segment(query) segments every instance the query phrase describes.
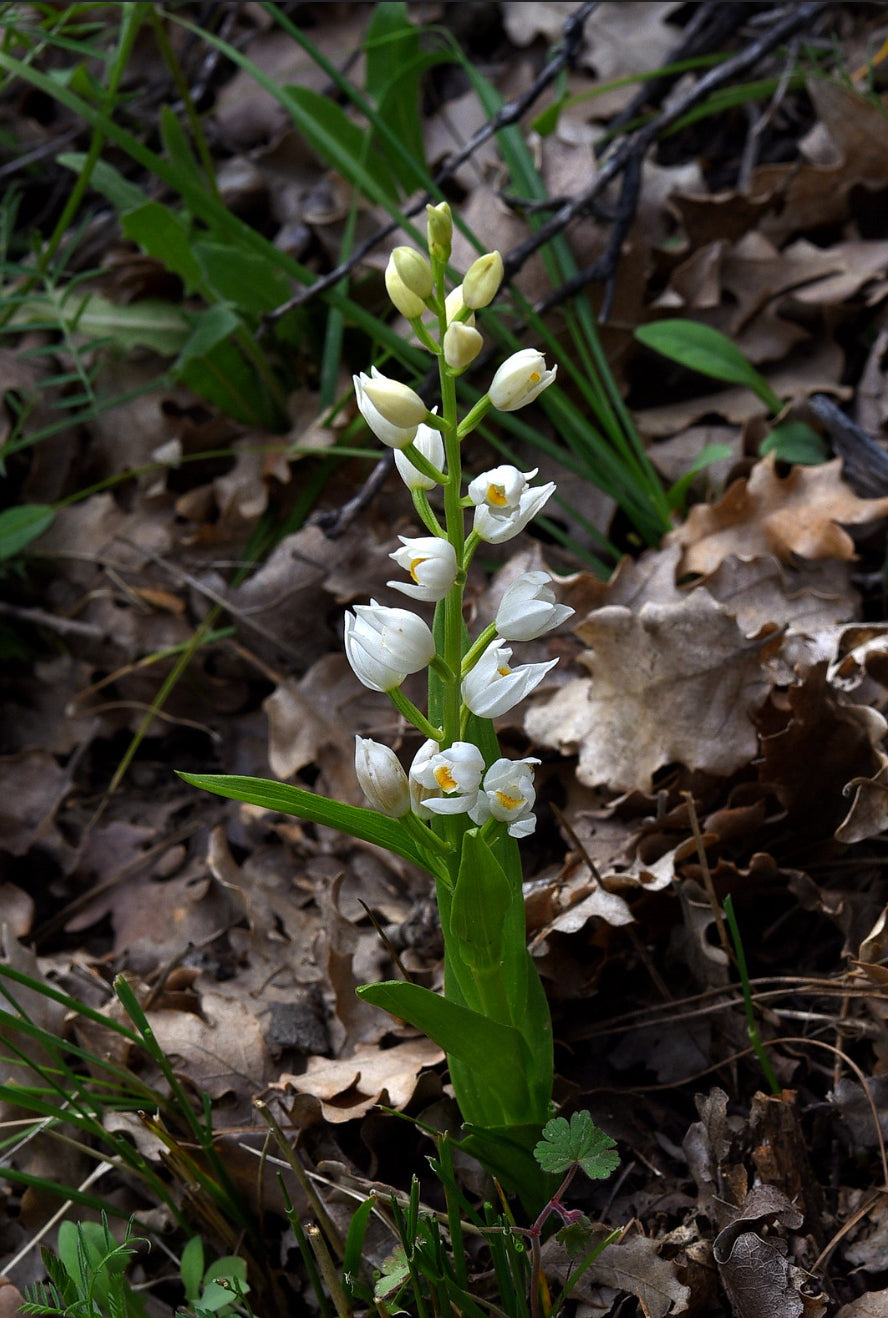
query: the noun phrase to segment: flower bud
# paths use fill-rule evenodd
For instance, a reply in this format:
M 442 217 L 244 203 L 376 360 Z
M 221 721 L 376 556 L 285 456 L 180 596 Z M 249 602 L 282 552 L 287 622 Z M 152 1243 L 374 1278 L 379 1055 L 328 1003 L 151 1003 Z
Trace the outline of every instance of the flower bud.
M 398 275 L 408 290 L 423 301 L 431 295 L 434 286 L 432 271 L 428 261 L 416 249 L 406 246 L 400 246 L 393 249 L 390 260 L 394 265 Z
M 389 746 L 355 735 L 355 771 L 360 786 L 369 804 L 380 813 L 392 818 L 400 818 L 410 812 L 411 806 L 408 777 L 394 751 Z
M 558 626 L 573 614 L 574 610 L 557 602 L 551 586 L 549 574 L 540 570 L 521 574 L 505 591 L 496 616 L 495 624 L 498 634 L 506 640 L 515 641 L 527 641 L 535 639 Z
M 450 207 L 447 202 L 442 202 L 435 205 L 427 205 L 427 232 L 430 255 L 434 258 L 448 260 L 451 252 L 453 227 Z
M 414 428 L 428 417 L 428 409 L 419 395 L 407 385 L 375 372 L 373 378 L 365 379 L 363 385 L 364 395 L 373 405 L 384 419 L 398 428 Z
M 429 665 L 436 652 L 434 637 L 423 620 L 405 609 L 381 607 L 374 599 L 369 606 L 358 605 L 345 613 L 345 654 L 358 680 L 372 690 L 389 691 L 401 685 L 407 674 L 417 672 Z
M 435 467 L 440 471 L 444 470 L 445 456 L 444 440 L 441 432 L 428 425 L 420 424 L 417 429 L 413 443 L 420 453 Z M 436 481 L 418 470 L 403 451 L 396 450 L 394 456 L 397 469 L 406 486 L 412 490 L 429 490 L 436 487 Z
M 463 299 L 466 306 L 474 310 L 485 307 L 493 300 L 503 280 L 504 272 L 502 257 L 497 250 L 483 255 L 473 262 L 463 279 Z
M 448 326 L 443 339 L 443 353 L 446 364 L 454 373 L 464 371 L 475 359 L 483 346 L 482 336 L 476 329 L 465 323 L 454 321 Z
M 472 326 L 476 323 L 474 313 L 463 316 L 459 314 L 466 309 L 463 297 L 463 286 L 461 284 L 454 287 L 445 299 L 445 310 L 446 322 L 448 326 L 455 321 Z
M 390 258 L 385 271 L 385 283 L 390 300 L 398 311 L 409 320 L 414 320 L 421 316 L 426 309 L 424 301 L 410 290 L 404 282 L 395 266 L 393 257 Z
M 557 367 L 548 370 L 543 356 L 537 349 L 524 349 L 515 353 L 502 364 L 496 373 L 489 389 L 489 398 L 494 407 L 505 412 L 515 411 L 533 401 L 555 378 Z
M 389 586 L 421 601 L 436 602 L 444 598 L 452 587 L 456 578 L 458 567 L 455 548 L 447 539 L 434 536 L 412 538 L 399 536 L 403 546 L 389 555 L 401 567 L 410 573 L 414 585 L 392 581 L 386 582 Z
M 397 449 L 404 448 L 414 440 L 418 425 L 413 424 L 398 426 L 386 418 L 372 400 L 367 392 L 367 386 L 377 380 L 385 380 L 374 366 L 369 377 L 363 373 L 353 376 L 353 380 L 358 407 L 364 419 L 377 438 L 390 447 Z

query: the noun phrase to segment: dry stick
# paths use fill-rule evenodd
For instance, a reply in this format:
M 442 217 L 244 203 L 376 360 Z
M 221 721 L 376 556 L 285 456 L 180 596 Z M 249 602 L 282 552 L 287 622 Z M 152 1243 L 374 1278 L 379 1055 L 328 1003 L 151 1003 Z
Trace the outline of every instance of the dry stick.
M 775 47 L 798 31 L 810 25 L 827 4 L 827 0 L 809 0 L 796 8 L 761 37 L 731 59 L 706 73 L 697 84 L 649 122 L 623 141 L 603 163 L 592 183 L 563 206 L 524 242 L 510 252 L 504 261 L 506 281 L 511 279 L 537 250 L 561 232 L 599 196 L 616 176 L 624 171 L 633 156 L 642 157 L 664 129 L 670 126 L 713 91 L 750 69 Z
M 701 4 L 684 31 L 681 41 L 669 52 L 664 61 L 667 66 L 708 54 L 720 47 L 749 16 L 749 7 L 746 2 L 736 3 Z M 644 108 L 660 104 L 665 95 L 683 74 L 673 73 L 662 75 L 644 83 L 626 107 L 608 121 L 607 130 L 611 133 L 636 119 Z
M 560 47 L 527 90 L 505 105 L 472 136 L 468 143 L 433 176 L 433 184 L 439 188 L 485 143 L 498 131 L 517 122 L 564 69 L 574 63 L 579 53 L 584 25 L 597 6 L 597 0 L 587 0 L 564 23 Z M 259 334 L 263 334 L 283 315 L 332 287 L 359 265 L 366 255 L 400 228 L 400 221 L 391 221 L 354 249 L 348 259 L 264 317 L 260 325 Z M 421 212 L 432 198 L 431 192 L 424 192 L 418 199 L 404 208 L 403 215 L 409 218 Z

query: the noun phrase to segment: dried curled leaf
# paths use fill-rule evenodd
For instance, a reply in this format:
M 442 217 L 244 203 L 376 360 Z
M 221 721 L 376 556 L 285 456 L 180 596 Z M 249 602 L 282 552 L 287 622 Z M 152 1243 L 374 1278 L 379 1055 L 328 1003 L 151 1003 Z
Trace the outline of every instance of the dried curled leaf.
M 733 615 L 701 586 L 677 604 L 645 603 L 637 613 L 617 605 L 596 610 L 575 630 L 593 651 L 584 660 L 593 676 L 571 682 L 546 704 L 529 710 L 525 723 L 532 740 L 570 754 L 579 752 L 578 778 L 585 785 L 606 784 L 616 789 L 649 791 L 655 770 L 674 761 L 723 776 L 734 771 L 756 755 L 757 742 L 750 715 L 765 700 L 770 682 L 760 666 L 759 649 L 745 639 Z
M 694 506 L 683 525 L 668 536 L 668 541 L 683 547 L 682 571 L 704 575 L 715 571 L 728 555 L 750 558 L 772 554 L 785 563 L 794 553 L 806 559 L 852 559 L 855 545 L 844 525 L 864 525 L 888 514 L 888 498 L 868 500 L 858 498 L 841 477 L 841 459 L 814 467 L 793 467 L 785 478 L 778 475 L 773 454 L 755 465 L 749 477 L 734 481 L 717 504 Z

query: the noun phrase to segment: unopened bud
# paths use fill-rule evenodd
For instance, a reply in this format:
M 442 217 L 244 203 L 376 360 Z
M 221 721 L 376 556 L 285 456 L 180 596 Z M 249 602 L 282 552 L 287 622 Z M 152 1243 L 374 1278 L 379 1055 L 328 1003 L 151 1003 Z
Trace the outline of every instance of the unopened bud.
M 478 330 L 462 322 L 454 321 L 448 327 L 443 338 L 443 351 L 445 362 L 452 372 L 462 372 L 474 361 L 481 349 L 484 340 Z
M 424 301 L 407 287 L 396 268 L 393 257 L 390 258 L 385 271 L 385 283 L 390 300 L 398 311 L 409 320 L 414 320 L 420 317 L 426 309 Z
M 433 275 L 428 261 L 416 250 L 407 246 L 399 246 L 392 250 L 391 259 L 400 278 L 409 291 L 424 301 L 430 296 L 433 290 Z
M 503 280 L 504 270 L 502 258 L 499 252 L 495 251 L 480 256 L 470 267 L 463 278 L 463 300 L 465 305 L 472 309 L 478 309 L 486 306 L 493 300 Z
M 451 211 L 447 202 L 442 202 L 434 206 L 427 204 L 427 231 L 430 254 L 433 259 L 449 259 L 452 243 L 452 235 L 453 229 Z

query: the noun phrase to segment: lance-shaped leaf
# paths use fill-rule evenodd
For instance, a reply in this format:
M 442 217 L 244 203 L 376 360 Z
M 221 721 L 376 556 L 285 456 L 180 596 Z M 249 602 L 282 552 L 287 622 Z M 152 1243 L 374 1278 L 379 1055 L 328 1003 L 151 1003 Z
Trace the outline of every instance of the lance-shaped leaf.
M 420 1029 L 466 1068 L 474 1080 L 472 1096 L 458 1095 L 463 1118 L 482 1127 L 523 1126 L 539 1120 L 538 1100 L 529 1094 L 526 1079 L 532 1068 L 532 1057 L 524 1040 L 516 1029 L 499 1023 L 467 1007 L 448 1000 L 421 986 L 404 981 L 388 981 L 360 987 L 357 991 L 361 998 Z
M 227 798 L 239 800 L 334 828 L 353 837 L 384 847 L 434 874 L 438 873 L 435 858 L 425 854 L 400 822 L 365 808 L 344 804 L 294 786 L 264 779 L 231 775 L 194 774 L 179 772 L 178 776 L 188 783 Z

